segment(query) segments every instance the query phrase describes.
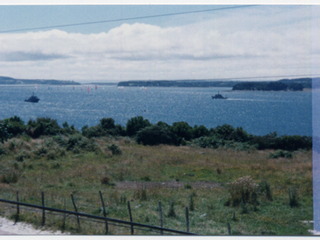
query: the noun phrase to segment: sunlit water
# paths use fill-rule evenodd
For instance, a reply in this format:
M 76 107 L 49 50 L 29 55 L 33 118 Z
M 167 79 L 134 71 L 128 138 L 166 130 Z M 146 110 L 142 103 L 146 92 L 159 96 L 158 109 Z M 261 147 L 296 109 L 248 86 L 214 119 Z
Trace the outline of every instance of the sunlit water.
M 233 92 L 228 88 L 154 88 L 142 89 L 138 87 L 131 87 L 120 89 L 114 86 L 99 86 L 96 90 L 93 85 L 88 93 L 88 86 L 76 86 L 74 90 L 72 86 L 34 86 L 2 85 L 0 89 L 0 119 L 11 117 L 17 115 L 25 121 L 39 117 L 50 117 L 58 120 L 59 125 L 66 121 L 80 130 L 85 125 L 93 126 L 98 124 L 100 119 L 110 117 L 114 119 L 116 124 L 126 125 L 128 119 L 137 116 L 142 116 L 152 123 L 162 121 L 171 125 L 173 122 L 184 121 L 192 125 L 203 125 L 210 128 L 225 124 L 229 124 L 235 127 L 240 126 L 250 133 L 257 135 L 264 135 L 275 131 L 280 135 L 312 135 L 312 92 Z M 23 102 L 34 92 L 41 100 L 37 103 Z M 218 92 L 228 96 L 228 100 L 215 100 L 210 97 Z

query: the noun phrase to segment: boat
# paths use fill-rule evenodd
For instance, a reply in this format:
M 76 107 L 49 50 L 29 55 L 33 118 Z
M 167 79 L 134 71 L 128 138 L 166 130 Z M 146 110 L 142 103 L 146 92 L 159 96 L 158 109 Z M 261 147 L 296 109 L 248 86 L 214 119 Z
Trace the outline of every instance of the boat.
M 212 99 L 226 99 L 228 98 L 223 96 L 218 92 L 219 93 L 214 95 L 216 96 L 212 96 Z
M 25 99 L 25 102 L 38 102 L 40 99 L 36 96 L 35 96 L 33 92 L 33 95 L 27 99 Z

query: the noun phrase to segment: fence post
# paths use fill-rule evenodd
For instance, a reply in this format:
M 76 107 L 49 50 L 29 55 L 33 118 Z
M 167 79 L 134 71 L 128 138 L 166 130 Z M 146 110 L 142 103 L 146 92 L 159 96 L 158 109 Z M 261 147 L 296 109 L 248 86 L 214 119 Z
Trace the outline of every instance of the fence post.
M 64 213 L 63 222 L 63 227 L 62 225 L 63 232 L 65 230 L 66 226 L 66 213 Z M 66 210 L 66 200 L 64 197 L 64 210 Z
M 229 222 L 227 224 L 228 230 L 228 234 L 231 235 L 231 228 Z
M 43 213 L 42 224 L 44 227 L 45 223 L 45 210 L 43 207 Z M 44 192 L 42 192 L 42 206 L 45 207 L 44 194 Z
M 186 222 L 187 232 L 189 232 L 189 216 L 188 207 L 186 207 Z
M 73 194 L 71 194 L 72 201 L 75 209 L 75 212 L 78 213 L 77 208 L 74 201 Z M 79 215 L 77 213 L 77 219 L 79 230 L 79 232 L 81 228 L 80 225 Z
M 160 227 L 163 228 L 162 214 L 161 201 L 159 201 L 159 215 Z M 163 235 L 163 230 L 160 231 L 161 235 Z
M 102 202 L 103 210 L 104 217 L 106 217 L 105 205 L 103 199 L 101 191 L 99 191 L 101 202 Z M 106 228 L 106 233 L 104 234 L 108 234 L 108 222 L 109 221 L 105 220 Z
M 17 202 L 17 211 L 15 224 L 18 222 L 19 218 L 20 209 L 19 206 L 19 194 L 17 190 L 16 195 L 18 204 Z
M 128 207 L 130 219 L 130 222 L 132 222 L 132 217 L 130 205 L 130 201 L 128 201 Z M 131 225 L 131 235 L 135 234 L 134 233 L 134 229 L 132 223 Z

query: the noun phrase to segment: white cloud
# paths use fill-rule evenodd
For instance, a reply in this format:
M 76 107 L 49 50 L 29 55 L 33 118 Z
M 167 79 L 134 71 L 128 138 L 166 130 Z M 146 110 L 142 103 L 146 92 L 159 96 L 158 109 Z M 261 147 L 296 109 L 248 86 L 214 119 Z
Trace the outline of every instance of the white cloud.
M 319 8 L 313 9 L 313 15 L 308 7 L 288 9 L 284 12 L 282 8 L 262 7 L 256 10 L 240 11 L 230 15 L 218 15 L 213 19 L 186 25 L 166 28 L 147 24 L 123 24 L 106 33 L 94 34 L 83 34 L 69 33 L 59 30 L 13 34 L 0 34 L 0 75 L 22 78 L 46 78 L 50 79 L 97 80 L 161 79 L 193 79 L 259 76 L 312 74 L 314 66 L 319 66 L 320 62 L 315 56 L 320 54 L 320 44 L 315 40 L 320 38 L 320 24 L 315 12 L 319 12 Z

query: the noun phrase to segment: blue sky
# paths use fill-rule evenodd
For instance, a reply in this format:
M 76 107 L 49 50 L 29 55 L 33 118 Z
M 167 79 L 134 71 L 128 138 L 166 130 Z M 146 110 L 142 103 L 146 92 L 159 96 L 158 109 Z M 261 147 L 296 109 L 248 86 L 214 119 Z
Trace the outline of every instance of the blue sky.
M 320 7 L 313 5 L 264 5 L 242 8 L 142 19 L 129 20 L 69 27 L 41 29 L 15 32 L 5 32 L 13 30 L 129 18 L 144 16 L 239 6 L 240 5 L 40 5 L 0 5 L 0 76 L 7 76 L 17 78 L 44 79 L 54 79 L 84 81 L 92 80 L 99 81 L 145 80 L 200 79 L 217 79 L 257 77 L 250 80 L 261 80 L 265 76 L 277 76 L 269 79 L 277 79 L 281 76 L 320 76 L 319 63 L 320 44 L 318 40 L 320 36 Z

